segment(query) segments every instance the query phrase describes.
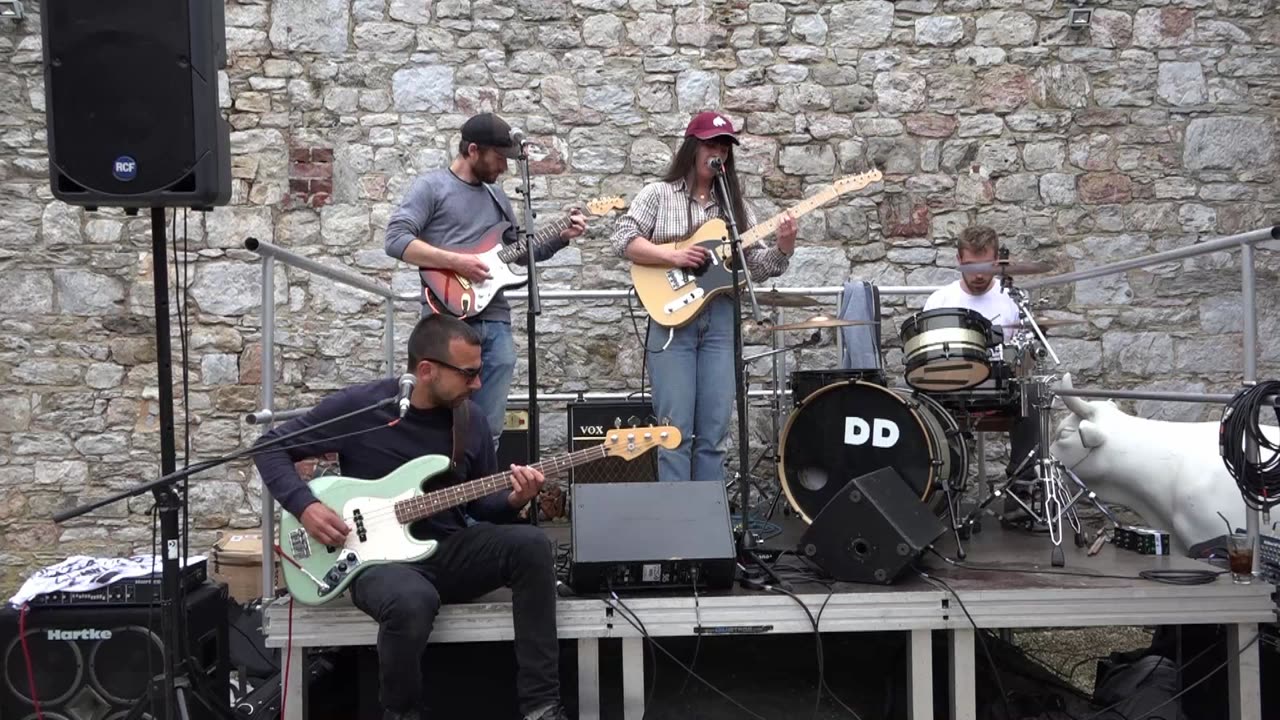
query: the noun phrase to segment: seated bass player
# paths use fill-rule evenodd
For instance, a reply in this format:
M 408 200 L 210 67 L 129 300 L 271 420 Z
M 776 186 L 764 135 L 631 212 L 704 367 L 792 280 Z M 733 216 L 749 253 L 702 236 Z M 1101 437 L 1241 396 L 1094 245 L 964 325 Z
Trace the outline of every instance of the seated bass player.
M 415 536 L 440 542 L 434 555 L 419 561 L 376 564 L 356 575 L 349 588 L 353 603 L 378 622 L 379 695 L 386 720 L 417 720 L 423 713 L 423 654 L 441 603 L 468 601 L 505 585 L 512 590 L 517 675 L 515 684 L 521 713 L 528 720 L 564 720 L 568 717 L 560 702 L 554 552 L 547 536 L 537 527 L 515 523 L 519 509 L 538 493 L 546 478 L 535 468 L 511 466 L 511 488 L 476 499 L 427 518 L 414 525 Z M 286 446 L 262 451 L 254 460 L 268 491 L 319 543 L 340 548 L 353 529 L 340 514 L 320 500 L 296 472 L 295 462 L 337 452 L 343 476 L 371 480 L 382 478 L 408 462 L 425 455 L 452 457 L 455 480 L 472 480 L 497 473 L 497 460 L 487 419 L 468 398 L 481 387 L 481 337 L 474 326 L 438 313 L 419 320 L 408 341 L 408 369 L 417 379 L 403 418 L 392 405 L 361 413 L 360 409 L 397 394 L 396 379 L 377 380 L 332 394 L 302 416 L 277 426 L 261 436 L 260 443 L 294 432 L 304 431 Z M 320 427 L 313 427 L 344 415 L 351 417 Z
M 493 268 L 477 255 L 460 251 L 499 223 L 510 222 L 501 240 L 505 243 L 517 243 L 516 217 L 512 204 L 496 181 L 508 168 L 508 159 L 519 157 L 520 145 L 513 140 L 510 126 L 495 114 L 483 113 L 470 118 L 462 127 L 458 153 L 448 168 L 426 172 L 413 181 L 388 223 L 385 238 L 385 253 L 417 267 L 452 271 L 465 282 L 480 283 L 492 277 Z M 499 291 L 478 314 L 465 317 L 481 338 L 483 365 L 481 383 L 473 398 L 488 422 L 496 448 L 503 428 L 507 399 L 516 363 L 508 302 Z M 563 230 L 543 243 L 534 245 L 535 259 L 546 260 L 586 231 L 587 223 L 584 214 L 574 212 Z M 422 315 L 435 312 L 424 282 Z
M 732 293 L 714 297 L 689 323 L 668 329 L 650 320 L 646 344 L 646 360 L 651 373 L 654 413 L 681 429 L 683 442 L 676 450 L 659 449 L 658 474 L 661 481 L 693 480 L 724 481 L 724 450 L 735 400 L 735 376 L 733 330 L 735 309 Z M 706 110 L 693 117 L 662 181 L 646 184 L 617 223 L 610 242 L 617 253 L 637 264 L 695 269 L 712 260 L 706 248 L 695 245 L 678 249 L 671 244 L 685 239 L 710 219 L 726 217 L 715 189 L 711 159 L 721 161 L 739 234 L 757 224 L 755 215 L 743 199 L 732 150 L 739 142 L 730 119 L 721 113 Z M 744 247 L 747 269 L 755 283 L 785 272 L 796 242 L 796 221 L 789 216 L 778 228 L 776 247 L 757 243 Z

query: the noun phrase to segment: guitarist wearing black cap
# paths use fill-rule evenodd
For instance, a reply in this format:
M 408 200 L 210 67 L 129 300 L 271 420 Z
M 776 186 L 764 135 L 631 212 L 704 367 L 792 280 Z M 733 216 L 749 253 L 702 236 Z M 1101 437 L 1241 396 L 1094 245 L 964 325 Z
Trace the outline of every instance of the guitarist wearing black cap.
M 516 362 L 515 350 L 510 323 L 510 306 L 499 288 L 483 296 L 483 307 L 478 307 L 476 287 L 506 269 L 493 267 L 477 253 L 475 244 L 502 223 L 509 223 L 494 240 L 508 246 L 517 242 L 516 214 L 510 201 L 496 181 L 508 169 L 508 160 L 520 157 L 520 144 L 506 121 L 491 113 L 480 113 L 465 122 L 456 156 L 448 168 L 429 171 L 416 178 L 388 222 L 384 248 L 390 256 L 420 268 L 423 281 L 423 316 L 437 312 L 460 316 L 473 326 L 482 339 L 482 385 L 472 396 L 487 418 L 496 447 L 504 424 L 506 401 Z M 569 216 L 558 233 L 533 246 L 538 261 L 548 259 L 587 229 L 586 216 L 576 212 Z M 460 305 L 431 291 L 428 277 L 449 277 L 449 290 L 458 290 L 466 300 Z M 524 265 L 518 251 L 513 261 Z

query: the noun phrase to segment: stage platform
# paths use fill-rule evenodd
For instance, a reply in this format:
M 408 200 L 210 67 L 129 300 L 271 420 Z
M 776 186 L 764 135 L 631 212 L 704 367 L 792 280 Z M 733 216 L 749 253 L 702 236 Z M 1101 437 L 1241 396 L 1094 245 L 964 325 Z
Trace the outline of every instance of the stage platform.
M 892 586 L 837 583 L 830 587 L 798 583 L 789 588 L 819 621 L 822 633 L 907 632 L 908 717 L 912 720 L 933 720 L 933 631 L 947 632 L 950 717 L 954 720 L 976 720 L 975 666 L 985 660 L 975 653 L 974 625 L 989 629 L 1143 625 L 1221 624 L 1229 627 L 1230 720 L 1261 720 L 1258 624 L 1277 620 L 1271 585 L 1257 581 L 1249 585 L 1235 585 L 1226 574 L 1204 585 L 1173 585 L 1139 578 L 1141 571 L 1205 569 L 1212 566 L 1185 558 L 1142 556 L 1106 545 L 1096 557 L 1066 541 L 1066 567 L 1051 568 L 1048 537 L 1000 529 L 992 520 L 966 544 L 966 567 L 954 567 L 931 555 L 921 559 L 922 570 L 946 586 L 912 573 Z M 794 598 L 779 592 L 735 588 L 709 592 L 638 592 L 620 594 L 622 608 L 606 596 L 562 596 L 558 604 L 559 636 L 577 641 L 579 718 L 589 720 L 600 718 L 600 639 L 621 638 L 624 718 L 643 717 L 646 688 L 643 633 L 623 617 L 623 610 L 633 613 L 650 637 L 694 636 L 697 628 L 716 628 L 715 633 L 772 634 L 813 633 L 813 623 Z M 304 718 L 303 648 L 376 644 L 376 624 L 342 597 L 319 609 L 299 605 L 292 609 L 292 639 L 287 718 Z M 473 603 L 443 607 L 431 638 L 436 643 L 508 641 L 513 637 L 509 596 L 500 591 Z M 267 607 L 265 627 L 269 647 L 286 647 L 291 603 L 283 597 Z M 788 547 L 798 528 L 786 521 L 783 534 L 767 543 L 768 548 Z M 557 541 L 567 539 L 563 528 L 547 529 Z

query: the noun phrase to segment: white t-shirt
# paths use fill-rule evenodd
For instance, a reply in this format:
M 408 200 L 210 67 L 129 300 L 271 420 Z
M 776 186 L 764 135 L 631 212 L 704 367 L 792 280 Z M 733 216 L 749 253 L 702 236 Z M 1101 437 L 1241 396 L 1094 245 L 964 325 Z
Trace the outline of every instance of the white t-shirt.
M 1018 324 L 1019 314 L 1018 307 L 999 284 L 994 282 L 983 295 L 971 295 L 962 286 L 962 280 L 956 280 L 931 294 L 923 307 L 926 311 L 941 308 L 966 308 L 980 313 L 996 326 L 1013 325 Z

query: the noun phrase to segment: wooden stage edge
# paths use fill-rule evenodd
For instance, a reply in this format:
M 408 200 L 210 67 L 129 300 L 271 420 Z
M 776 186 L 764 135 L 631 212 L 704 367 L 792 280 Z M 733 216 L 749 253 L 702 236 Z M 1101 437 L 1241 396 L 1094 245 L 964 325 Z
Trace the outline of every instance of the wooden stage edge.
M 821 632 L 902 631 L 910 634 L 907 668 L 911 720 L 932 720 L 932 631 L 949 633 L 951 717 L 961 720 L 975 719 L 975 626 L 989 629 L 1192 624 L 1229 625 L 1231 720 L 1261 720 L 1258 624 L 1277 620 L 1271 585 L 1258 580 L 1238 586 L 1225 574 L 1203 585 L 1174 585 L 1139 578 L 1140 571 L 1212 569 L 1207 563 L 1176 556 L 1143 556 L 1107 545 L 1093 558 L 1065 539 L 1066 566 L 1054 569 L 1049 562 L 1051 543 L 1046 536 L 1004 530 L 990 522 L 966 544 L 968 568 L 951 566 L 930 553 L 920 560 L 924 571 L 952 588 L 973 621 L 963 612 L 950 591 L 913 573 L 890 586 L 837 583 L 833 592 L 820 585 L 795 584 L 791 589 L 815 617 L 825 601 L 820 624 Z M 696 609 L 692 592 L 619 592 L 626 609 L 638 616 L 651 637 L 694 636 L 694 627 L 768 628 L 767 633 L 812 633 L 810 618 L 792 597 L 777 593 L 735 587 L 730 590 L 700 592 Z M 558 602 L 559 637 L 577 640 L 580 719 L 593 720 L 600 717 L 599 639 L 622 638 L 624 718 L 641 718 L 644 710 L 643 636 L 604 595 L 561 597 Z M 288 637 L 290 602 L 282 597 L 268 605 L 264 627 L 268 647 L 289 647 L 292 657 L 286 711 L 290 720 L 305 718 L 303 651 L 309 647 L 376 644 L 376 624 L 342 597 L 322 607 L 292 607 L 292 639 Z M 509 594 L 501 590 L 472 603 L 444 606 L 436 621 L 431 642 L 510 641 L 513 634 Z M 547 528 L 554 539 L 566 540 L 563 526 Z M 782 537 L 795 536 L 793 526 Z

